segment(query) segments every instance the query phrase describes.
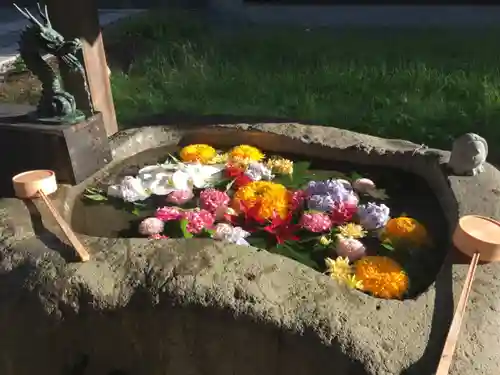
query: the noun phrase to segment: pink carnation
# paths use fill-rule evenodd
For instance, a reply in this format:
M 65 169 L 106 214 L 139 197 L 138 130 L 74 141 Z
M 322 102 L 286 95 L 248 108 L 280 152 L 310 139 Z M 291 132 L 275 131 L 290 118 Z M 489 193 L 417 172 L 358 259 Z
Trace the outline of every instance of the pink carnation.
M 306 195 L 306 192 L 303 190 L 296 190 L 291 193 L 290 202 L 290 207 L 292 211 L 293 211 L 304 208 L 303 207 Z
M 193 210 L 185 211 L 181 219 L 186 219 L 188 222 L 186 228 L 187 231 L 194 234 L 197 234 L 203 231 L 203 229 L 212 229 L 215 219 L 213 214 L 208 211 L 204 209 L 195 209 Z
M 178 190 L 169 194 L 166 199 L 167 202 L 178 205 L 181 205 L 191 200 L 194 196 L 192 190 Z
M 173 207 L 165 206 L 166 207 L 159 208 L 156 210 L 155 217 L 163 221 L 179 220 L 182 216 L 183 214 L 181 209 L 177 207 Z
M 352 262 L 356 261 L 365 255 L 366 249 L 363 243 L 357 239 L 351 238 L 345 238 L 341 236 L 337 237 L 336 251 L 337 255 L 342 257 L 346 257 Z
M 146 236 L 156 235 L 160 233 L 164 230 L 164 222 L 161 220 L 155 217 L 150 217 L 145 219 L 140 223 L 139 228 L 139 233 Z
M 330 216 L 332 223 L 337 225 L 342 224 L 346 222 L 351 220 L 357 210 L 357 205 L 353 204 L 347 204 L 340 202 L 335 202 L 331 209 L 331 213 Z
M 307 212 L 302 215 L 299 224 L 305 229 L 311 232 L 317 233 L 324 232 L 330 230 L 332 226 L 332 222 L 330 218 L 326 213 L 318 212 Z
M 230 198 L 227 193 L 211 188 L 203 190 L 200 194 L 200 207 L 211 212 L 211 213 L 215 213 L 220 207 L 225 207 L 229 204 Z

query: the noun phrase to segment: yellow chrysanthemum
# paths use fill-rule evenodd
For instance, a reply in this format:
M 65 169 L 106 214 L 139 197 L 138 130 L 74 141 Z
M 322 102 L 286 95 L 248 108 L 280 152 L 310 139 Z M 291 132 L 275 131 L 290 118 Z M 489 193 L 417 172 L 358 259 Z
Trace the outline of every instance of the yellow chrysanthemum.
M 356 279 L 362 282 L 362 290 L 370 293 L 374 296 L 387 299 L 401 298 L 408 289 L 409 279 L 407 275 L 398 263 L 389 257 L 381 256 L 365 256 L 356 262 L 354 266 Z
M 366 233 L 367 233 L 361 225 L 353 223 L 348 223 L 338 227 L 339 233 L 342 237 L 347 238 L 351 238 L 356 239 L 365 237 Z
M 222 164 L 226 163 L 229 157 L 228 153 L 221 153 L 223 154 L 218 154 L 208 161 L 208 164 Z
M 253 207 L 258 204 L 259 205 L 258 214 L 260 218 L 267 219 L 272 218 L 274 212 L 284 219 L 288 214 L 289 210 L 289 193 L 285 186 L 275 183 L 267 181 L 255 181 L 239 188 L 234 195 L 233 200 L 233 208 L 238 212 L 240 208 L 240 202 L 244 202 L 249 207 Z
M 429 237 L 426 228 L 416 220 L 409 217 L 402 216 L 400 217 L 390 219 L 386 225 L 380 236 L 382 241 L 387 241 L 397 247 L 400 246 L 421 246 L 427 244 L 429 241 Z
M 349 287 L 354 289 L 358 289 L 363 290 L 363 285 L 362 281 L 357 279 L 355 275 L 348 275 L 343 278 L 343 282 Z
M 270 158 L 266 163 L 267 167 L 273 171 L 275 173 L 284 175 L 288 175 L 293 174 L 293 161 L 287 159 L 281 158 Z
M 330 275 L 330 277 L 339 281 L 343 281 L 347 277 L 353 274 L 353 268 L 349 263 L 349 259 L 346 257 L 338 257 L 334 260 L 328 257 L 324 260 L 327 268 L 326 272 Z
M 233 148 L 229 153 L 231 160 L 238 163 L 248 164 L 248 162 L 253 161 L 261 161 L 265 156 L 258 148 L 248 145 L 240 145 Z
M 182 161 L 187 162 L 199 162 L 203 164 L 206 164 L 216 156 L 217 154 L 216 150 L 212 147 L 208 145 L 204 144 L 192 144 L 184 147 L 180 152 L 180 157 Z
M 322 246 L 329 246 L 334 241 L 329 237 L 324 235 L 320 237 L 319 242 Z

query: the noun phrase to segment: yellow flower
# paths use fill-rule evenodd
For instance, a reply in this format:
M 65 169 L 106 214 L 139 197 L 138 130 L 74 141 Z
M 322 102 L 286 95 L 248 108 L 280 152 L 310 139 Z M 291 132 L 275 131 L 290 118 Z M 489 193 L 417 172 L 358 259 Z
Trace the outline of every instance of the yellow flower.
M 218 154 L 208 161 L 208 164 L 221 164 L 226 163 L 229 157 L 228 153 L 221 153 L 223 154 Z
M 293 161 L 287 159 L 281 158 L 270 158 L 266 163 L 267 167 L 271 169 L 274 173 L 285 175 L 289 175 L 293 174 Z
M 356 279 L 362 282 L 362 290 L 370 293 L 374 296 L 387 299 L 401 298 L 408 289 L 409 279 L 407 275 L 398 263 L 388 257 L 382 256 L 366 256 L 357 261 L 354 266 Z
M 249 208 L 258 205 L 258 216 L 264 219 L 268 219 L 272 218 L 274 212 L 283 219 L 288 215 L 289 209 L 289 193 L 285 186 L 275 183 L 267 181 L 255 181 L 239 188 L 234 195 L 233 200 L 233 207 L 238 213 L 240 209 L 240 202 L 245 203 Z
M 248 145 L 240 145 L 233 148 L 229 153 L 230 158 L 235 162 L 248 164 L 248 162 L 253 161 L 259 161 L 263 159 L 265 155 L 261 151 L 255 147 Z
M 329 274 L 332 279 L 336 279 L 337 281 L 344 282 L 345 278 L 353 274 L 353 267 L 349 264 L 349 260 L 346 256 L 345 258 L 342 257 L 338 257 L 334 260 L 328 257 L 324 260 L 327 268 L 326 272 Z
M 204 144 L 192 144 L 184 147 L 180 152 L 180 157 L 182 161 L 187 162 L 199 162 L 203 164 L 206 164 L 216 156 L 216 150 L 212 147 L 208 145 Z
M 354 289 L 358 289 L 363 290 L 363 285 L 362 281 L 357 279 L 355 275 L 350 275 L 348 276 L 346 275 L 343 281 L 347 286 Z
M 402 216 L 397 218 L 393 218 L 388 221 L 380 236 L 382 241 L 386 241 L 397 247 L 400 246 L 416 246 L 418 247 L 429 243 L 429 237 L 426 228 L 416 220 L 409 217 Z
M 367 232 L 365 231 L 361 225 L 353 223 L 348 223 L 338 227 L 340 235 L 345 238 L 351 238 L 355 239 L 362 238 L 365 236 Z
M 324 236 L 321 236 L 319 240 L 320 244 L 324 246 L 328 246 L 333 242 L 332 239 L 327 236 L 323 235 Z

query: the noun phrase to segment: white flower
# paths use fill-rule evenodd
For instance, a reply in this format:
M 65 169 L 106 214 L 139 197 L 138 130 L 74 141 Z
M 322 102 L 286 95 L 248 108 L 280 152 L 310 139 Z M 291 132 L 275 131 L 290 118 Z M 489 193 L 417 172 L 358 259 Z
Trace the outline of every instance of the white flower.
M 234 227 L 230 224 L 226 223 L 220 223 L 216 225 L 215 230 L 212 236 L 214 239 L 240 245 L 250 245 L 245 239 L 247 237 L 251 234 L 240 227 Z
M 248 166 L 245 172 L 245 176 L 246 175 L 254 181 L 267 180 L 271 180 L 275 177 L 272 173 L 271 169 L 270 169 L 262 163 L 256 162 L 251 162 Z
M 152 193 L 146 189 L 140 179 L 130 176 L 125 176 L 119 185 L 112 185 L 108 187 L 107 195 L 120 198 L 125 201 L 130 202 L 142 201 L 148 198 Z
M 222 172 L 226 166 L 222 165 L 203 165 L 199 163 L 192 164 L 184 164 L 180 166 L 180 170 L 187 174 L 195 187 L 200 189 L 203 188 L 212 187 L 216 183 L 222 179 Z
M 138 174 L 137 178 L 141 180 L 144 187 L 151 191 L 152 194 L 159 195 L 166 195 L 170 193 L 175 190 L 172 186 L 172 172 L 165 170 L 162 166 L 158 165 L 151 166 L 147 166 L 141 169 Z

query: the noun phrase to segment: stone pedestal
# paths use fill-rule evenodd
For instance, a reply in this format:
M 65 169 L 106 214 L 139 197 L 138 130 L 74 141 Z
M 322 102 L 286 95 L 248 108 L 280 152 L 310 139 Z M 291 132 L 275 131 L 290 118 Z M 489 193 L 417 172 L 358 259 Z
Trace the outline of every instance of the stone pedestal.
M 26 114 L 34 109 L 27 106 L 9 105 L 0 105 L 0 196 L 6 196 L 11 194 L 11 176 L 29 169 L 50 169 L 55 171 L 59 183 L 76 184 L 82 181 L 111 161 L 112 157 L 101 113 L 74 125 L 50 125 L 33 123 L 26 120 Z

